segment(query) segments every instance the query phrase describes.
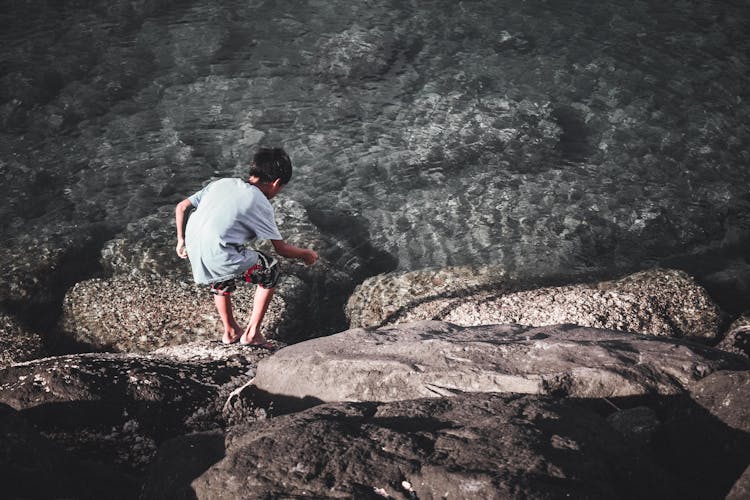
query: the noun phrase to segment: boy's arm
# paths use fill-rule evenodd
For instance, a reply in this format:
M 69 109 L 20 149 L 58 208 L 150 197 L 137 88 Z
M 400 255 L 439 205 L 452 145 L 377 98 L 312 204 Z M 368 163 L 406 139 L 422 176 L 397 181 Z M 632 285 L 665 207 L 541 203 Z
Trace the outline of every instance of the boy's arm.
M 318 259 L 318 255 L 314 250 L 301 248 L 288 244 L 282 240 L 271 240 L 272 243 L 277 254 L 284 257 L 291 258 L 300 259 L 304 261 L 306 265 L 313 265 Z
M 177 240 L 176 251 L 178 256 L 183 259 L 188 257 L 185 247 L 184 236 L 184 225 L 185 211 L 192 206 L 192 204 L 189 199 L 185 199 L 177 204 L 175 210 L 175 215 L 177 235 Z

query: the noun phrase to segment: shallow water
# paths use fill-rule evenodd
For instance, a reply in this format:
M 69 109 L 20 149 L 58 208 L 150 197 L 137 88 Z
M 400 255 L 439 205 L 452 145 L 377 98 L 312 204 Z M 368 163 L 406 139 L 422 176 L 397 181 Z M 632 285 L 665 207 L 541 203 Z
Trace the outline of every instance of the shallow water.
M 363 243 L 391 254 L 396 268 L 407 270 L 451 264 L 499 264 L 519 273 L 550 274 L 644 266 L 667 257 L 735 245 L 750 234 L 749 171 L 750 6 L 733 1 L 597 2 L 568 1 L 370 2 L 157 1 L 145 2 L 69 2 L 65 6 L 39 1 L 3 2 L 0 36 L 0 172 L 6 181 L 0 235 L 11 248 L 21 236 L 86 231 L 91 224 L 106 224 L 112 233 L 194 192 L 210 177 L 245 175 L 247 162 L 258 145 L 284 145 L 295 163 L 295 178 L 282 195 L 303 203 L 313 222 L 335 239 L 356 226 Z

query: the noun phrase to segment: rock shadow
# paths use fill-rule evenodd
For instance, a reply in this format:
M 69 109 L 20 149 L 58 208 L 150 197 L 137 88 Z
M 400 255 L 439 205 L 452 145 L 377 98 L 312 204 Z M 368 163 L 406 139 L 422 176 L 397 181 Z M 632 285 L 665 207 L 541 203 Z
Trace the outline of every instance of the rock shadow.
M 207 432 L 181 436 L 165 442 L 160 448 L 156 458 L 150 465 L 147 471 L 140 497 L 143 500 L 161 500 L 167 498 L 177 500 L 193 500 L 198 498 L 191 484 L 193 480 L 199 477 L 212 466 L 225 457 L 225 437 L 223 432 Z M 184 451 L 190 449 L 190 454 Z
M 644 407 L 653 410 L 659 422 L 649 436 L 639 437 L 631 434 L 625 436 L 628 441 L 645 448 L 648 454 L 663 470 L 668 477 L 674 498 L 694 499 L 725 498 L 728 493 L 750 463 L 750 433 L 729 426 L 687 395 L 664 396 L 650 395 L 616 398 L 576 399 L 578 403 L 591 409 L 605 417 L 622 410 Z
M 310 220 L 325 236 L 318 251 L 331 265 L 331 270 L 324 273 L 316 273 L 314 269 L 301 268 L 300 273 L 311 286 L 310 308 L 314 310 L 312 316 L 321 320 L 320 331 L 329 333 L 333 333 L 346 329 L 348 324 L 344 311 L 344 306 L 356 285 L 368 277 L 393 271 L 398 267 L 398 259 L 390 254 L 377 248 L 372 244 L 368 227 L 363 219 L 340 210 L 306 206 Z
M 267 416 L 274 417 L 300 412 L 325 403 L 325 401 L 311 396 L 307 396 L 303 398 L 274 394 L 261 389 L 253 385 L 248 385 L 234 402 L 231 397 L 227 403 L 231 414 L 227 420 L 232 424 L 238 423 L 242 419 L 255 419 L 255 410 L 262 409 Z

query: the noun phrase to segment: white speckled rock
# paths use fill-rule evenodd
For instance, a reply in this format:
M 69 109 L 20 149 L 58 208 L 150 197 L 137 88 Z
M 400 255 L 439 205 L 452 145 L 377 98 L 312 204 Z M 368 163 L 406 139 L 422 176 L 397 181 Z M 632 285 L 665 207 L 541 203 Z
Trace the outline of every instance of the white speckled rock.
M 206 287 L 137 274 L 133 275 L 120 275 L 107 279 L 94 279 L 78 283 L 66 294 L 60 328 L 78 341 L 100 348 L 124 352 L 146 352 L 166 346 L 201 340 L 221 340 L 222 328 L 213 300 Z M 292 338 L 304 331 L 304 316 L 297 308 L 303 301 L 306 286 L 297 278 L 288 275 L 282 279 L 264 320 L 264 333 L 271 338 L 283 339 Z M 241 325 L 248 321 L 253 299 L 254 286 L 239 287 L 233 298 L 234 314 Z
M 446 321 L 465 326 L 489 324 L 512 323 L 540 326 L 564 323 L 664 336 L 715 339 L 719 332 L 720 311 L 704 290 L 689 276 L 682 271 L 657 269 L 641 272 L 616 280 L 597 283 L 541 288 L 518 291 L 519 285 L 499 271 L 472 276 L 472 268 L 449 268 L 443 270 L 374 277 L 360 285 L 349 301 L 347 309 L 352 327 L 373 326 L 429 319 Z
M 45 353 L 41 336 L 26 329 L 21 325 L 12 317 L 4 312 L 0 312 L 0 368 L 19 362 L 30 360 L 35 358 L 42 357 Z

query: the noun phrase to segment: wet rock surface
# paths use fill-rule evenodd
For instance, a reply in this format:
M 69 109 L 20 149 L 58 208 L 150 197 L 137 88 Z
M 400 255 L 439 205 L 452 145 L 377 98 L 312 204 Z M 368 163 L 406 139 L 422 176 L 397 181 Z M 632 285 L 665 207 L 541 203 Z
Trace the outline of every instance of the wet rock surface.
M 123 231 L 104 244 L 101 253 L 102 266 L 112 274 L 119 275 L 140 274 L 171 279 L 177 281 L 192 282 L 192 278 L 189 263 L 178 257 L 175 250 L 176 244 L 175 211 L 174 206 L 163 206 L 154 213 L 127 225 Z
M 721 371 L 710 375 L 693 386 L 690 391 L 693 399 L 715 417 L 731 427 L 750 434 L 750 371 Z
M 725 369 L 747 370 L 750 366 L 743 358 L 695 343 L 647 337 L 635 334 L 566 325 L 534 328 L 517 325 L 501 325 L 464 328 L 446 323 L 427 321 L 374 329 L 355 329 L 287 347 L 259 364 L 256 376 L 247 389 L 249 395 L 256 389 L 279 395 L 323 401 L 388 401 L 429 397 L 446 397 L 458 392 L 504 392 L 564 395 L 574 397 L 602 397 L 681 393 L 713 371 Z
M 636 273 L 617 280 L 587 284 L 538 288 L 530 290 L 517 291 L 522 285 L 498 271 L 472 278 L 470 268 L 449 269 L 372 277 L 357 288 L 347 304 L 347 312 L 353 328 L 421 320 L 443 320 L 464 326 L 488 324 L 515 323 L 537 326 L 566 323 L 597 328 L 614 329 L 661 336 L 702 338 L 712 340 L 718 338 L 721 321 L 720 310 L 703 289 L 688 275 L 682 271 L 657 269 Z
M 30 224 L 21 236 L 5 239 L 0 249 L 0 273 L 4 277 L 0 282 L 0 304 L 6 312 L 10 313 L 37 330 L 48 331 L 59 315 L 60 304 L 67 289 L 75 283 L 99 272 L 96 256 L 101 240 L 106 237 L 107 229 L 98 224 L 87 224 L 80 226 L 62 220 L 53 228 Z
M 207 286 L 134 274 L 95 279 L 77 283 L 66 295 L 63 305 L 63 314 L 59 327 L 63 334 L 94 348 L 124 352 L 147 352 L 161 347 L 202 340 L 221 340 L 223 329 Z M 300 310 L 306 303 L 306 286 L 294 276 L 287 276 L 281 281 L 264 320 L 263 328 L 266 336 L 284 341 L 308 334 L 304 320 L 306 311 Z M 240 286 L 233 299 L 234 315 L 242 326 L 249 320 L 255 286 Z

